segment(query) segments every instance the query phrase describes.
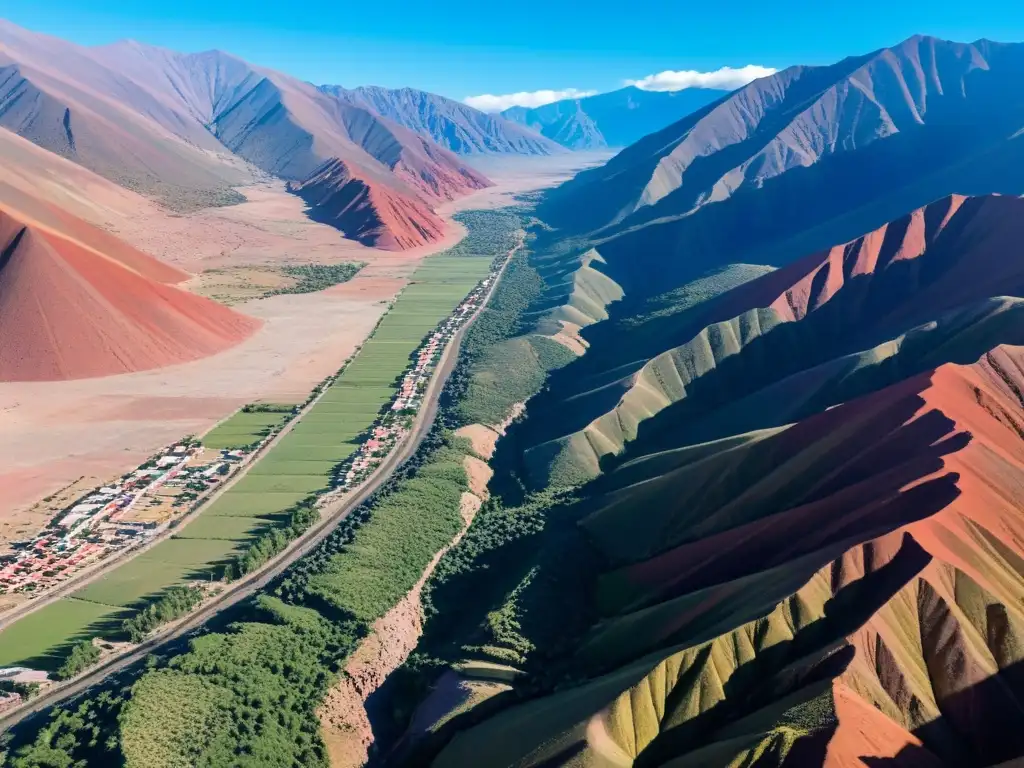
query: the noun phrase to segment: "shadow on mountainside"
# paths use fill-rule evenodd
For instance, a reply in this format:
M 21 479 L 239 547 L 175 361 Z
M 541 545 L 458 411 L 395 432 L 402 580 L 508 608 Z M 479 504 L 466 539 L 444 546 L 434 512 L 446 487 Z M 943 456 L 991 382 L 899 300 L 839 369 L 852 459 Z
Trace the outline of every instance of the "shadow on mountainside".
M 891 757 L 866 756 L 857 753 L 857 744 L 851 745 L 852 752 L 843 752 L 847 758 L 854 757 L 870 768 L 1010 768 L 1004 764 L 1024 757 L 1024 689 L 1020 685 L 1024 672 L 1024 662 L 1017 662 L 977 684 L 942 699 L 939 703 L 943 716 L 914 730 L 914 734 L 924 745 L 906 745 Z M 787 768 L 804 768 L 824 765 L 830 745 L 838 730 L 838 724 L 827 731 L 804 738 L 796 744 L 783 765 Z M 985 727 L 969 730 L 957 726 L 957 719 L 970 712 L 974 723 L 983 722 Z

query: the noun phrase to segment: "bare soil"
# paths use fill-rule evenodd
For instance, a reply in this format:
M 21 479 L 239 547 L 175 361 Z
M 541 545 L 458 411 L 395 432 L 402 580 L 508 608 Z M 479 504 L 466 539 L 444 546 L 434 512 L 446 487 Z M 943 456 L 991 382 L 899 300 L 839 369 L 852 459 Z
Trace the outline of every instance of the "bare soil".
M 143 198 L 90 175 L 89 195 L 72 197 L 69 189 L 47 190 L 47 198 L 59 199 L 70 210 L 143 251 L 196 275 L 181 287 L 207 293 L 201 273 L 210 269 L 236 271 L 242 281 L 289 263 L 361 261 L 367 264 L 352 280 L 315 294 L 277 296 L 235 303 L 234 309 L 264 321 L 262 327 L 243 343 L 211 357 L 159 369 L 91 379 L 34 383 L 0 382 L 0 507 L 0 544 L 34 534 L 53 514 L 35 503 L 83 476 L 82 490 L 93 487 L 132 469 L 162 447 L 188 434 L 201 434 L 243 404 L 254 401 L 301 401 L 317 383 L 336 370 L 364 339 L 424 256 L 447 248 L 465 235 L 462 226 L 449 220 L 450 235 L 444 243 L 398 253 L 373 249 L 345 240 L 338 231 L 306 219 L 304 203 L 274 180 L 241 189 L 248 202 L 184 215 L 172 214 Z M 443 213 L 510 202 L 502 193 L 547 187 L 570 174 L 564 167 L 554 174 L 535 163 L 523 171 L 507 161 L 504 175 L 490 168 L 485 171 L 498 186 L 444 207 Z M 17 185 L 28 190 L 33 179 L 18 179 Z
M 358 768 L 365 765 L 374 738 L 371 724 L 363 704 L 407 658 L 415 648 L 422 633 L 422 589 L 445 553 L 460 541 L 482 503 L 481 498 L 467 491 L 462 495 L 460 511 L 465 525 L 449 544 L 434 556 L 415 585 L 399 603 L 373 625 L 372 630 L 349 660 L 336 685 L 332 688 L 318 712 L 323 736 L 332 768 Z

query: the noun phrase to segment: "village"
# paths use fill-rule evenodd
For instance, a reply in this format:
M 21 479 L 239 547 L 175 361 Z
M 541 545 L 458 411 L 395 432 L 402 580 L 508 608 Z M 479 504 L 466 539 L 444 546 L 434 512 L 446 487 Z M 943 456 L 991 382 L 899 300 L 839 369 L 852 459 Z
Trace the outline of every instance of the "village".
M 143 545 L 160 535 L 202 504 L 211 492 L 233 474 L 248 457 L 260 449 L 262 442 L 238 450 L 208 450 L 197 439 L 189 438 L 167 448 L 118 480 L 94 489 L 54 514 L 47 526 L 32 539 L 10 542 L 9 552 L 0 553 L 0 595 L 18 594 L 29 600 L 68 581 L 83 570 Z M 424 392 L 447 343 L 478 310 L 496 276 L 496 270 L 483 280 L 442 324 L 426 339 L 401 381 L 397 395 L 389 410 L 380 418 L 358 450 L 337 468 L 335 491 L 346 492 L 367 478 L 409 431 L 423 402 Z
M 397 444 L 407 435 L 422 404 L 424 394 L 434 369 L 449 341 L 468 321 L 480 307 L 497 275 L 499 268 L 495 268 L 430 336 L 419 350 L 412 365 L 401 380 L 398 393 L 390 408 L 373 428 L 368 439 L 362 444 L 357 452 L 338 468 L 336 490 L 344 492 L 357 486 L 371 474 Z
M 68 581 L 83 570 L 148 543 L 199 506 L 214 489 L 235 473 L 239 465 L 262 446 L 262 442 L 243 449 L 211 451 L 191 437 L 169 447 L 118 480 L 94 489 L 54 514 L 47 526 L 32 539 L 10 542 L 9 551 L 0 554 L 0 595 L 16 594 L 30 600 Z M 421 406 L 426 387 L 447 343 L 479 308 L 497 274 L 492 271 L 424 342 L 400 383 L 399 390 L 389 410 L 378 421 L 358 450 L 337 469 L 335 491 L 344 492 L 358 486 L 408 433 Z
M 0 594 L 21 594 L 32 598 L 69 580 L 84 569 L 144 544 L 157 536 L 194 508 L 210 492 L 232 473 L 232 466 L 241 463 L 250 452 L 242 450 L 208 452 L 197 440 L 187 439 L 166 449 L 118 480 L 93 490 L 56 514 L 42 531 L 30 540 L 10 542 L 10 552 L 0 554 Z

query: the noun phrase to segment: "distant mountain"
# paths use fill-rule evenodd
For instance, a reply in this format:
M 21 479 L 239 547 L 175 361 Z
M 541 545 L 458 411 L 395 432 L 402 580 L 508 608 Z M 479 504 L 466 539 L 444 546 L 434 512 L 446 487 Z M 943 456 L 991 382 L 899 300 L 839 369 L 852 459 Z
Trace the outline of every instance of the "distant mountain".
M 549 237 L 570 239 L 574 247 L 564 268 L 574 271 L 575 289 L 552 300 L 551 328 L 568 331 L 612 315 L 584 333 L 587 355 L 554 378 L 521 429 L 524 472 L 540 484 L 554 476 L 598 475 L 604 457 L 617 454 L 642 431 L 638 425 L 663 410 L 681 412 L 704 401 L 693 392 L 741 397 L 758 378 L 745 360 L 784 359 L 808 367 L 831 360 L 837 349 L 858 353 L 955 309 L 939 300 L 958 296 L 966 272 L 947 282 L 939 296 L 924 290 L 963 256 L 975 253 L 986 228 L 1003 232 L 1018 214 L 1005 212 L 997 230 L 989 217 L 968 215 L 975 210 L 1004 210 L 997 198 L 964 207 L 945 231 L 940 201 L 962 193 L 1024 194 L 1024 101 L 1007 97 L 1024 74 L 1024 45 L 965 44 L 915 37 L 897 46 L 825 67 L 796 67 L 751 84 L 717 103 L 623 150 L 605 166 L 581 173 L 549 194 L 540 208 L 540 218 L 557 229 Z M 940 232 L 944 248 L 909 262 L 921 273 L 908 272 L 884 291 L 918 295 L 900 317 L 866 312 L 879 298 L 860 294 L 896 280 L 890 267 L 885 281 L 868 279 L 875 268 L 905 261 Z M 711 302 L 710 296 L 732 296 L 787 280 L 797 260 L 811 253 L 812 279 L 733 307 Z M 595 261 L 601 259 L 598 275 L 625 296 L 612 310 L 582 294 L 595 277 L 576 265 Z M 961 305 L 1001 295 L 999 289 L 1024 291 L 1006 275 Z M 701 384 L 708 371 L 733 371 L 734 379 Z M 816 322 L 792 325 L 779 319 L 794 313 L 810 314 Z M 826 299 L 845 282 L 848 305 Z M 764 268 L 782 268 L 738 288 Z M 865 249 L 874 255 L 853 264 L 854 255 Z M 971 240 L 956 236 L 970 221 Z M 774 376 L 794 372 L 774 363 Z M 966 316 L 944 327 L 952 334 Z M 689 306 L 699 296 L 703 311 Z M 582 322 L 581 306 L 592 320 Z M 797 328 L 814 328 L 803 337 Z
M 452 154 L 420 136 L 368 110 L 336 98 L 288 75 L 252 66 L 218 50 L 199 54 L 181 54 L 128 42 L 97 49 L 95 55 L 112 69 L 125 73 L 147 91 L 182 100 L 197 120 L 203 122 L 225 147 L 265 171 L 292 181 L 304 178 L 334 157 L 366 168 L 367 176 L 394 183 L 387 172 L 429 198 L 447 200 L 487 185 L 487 181 Z
M 628 146 L 649 134 L 660 130 L 726 95 L 726 91 L 707 89 L 687 89 L 675 92 L 646 91 L 632 86 L 615 91 L 584 98 L 564 100 L 536 108 L 514 107 L 501 113 L 503 117 L 529 127 L 566 147 L 577 150 Z
M 324 85 L 320 90 L 401 125 L 456 153 L 466 155 L 489 154 L 551 155 L 565 152 L 562 146 L 517 123 L 496 115 L 490 115 L 451 99 L 411 88 L 390 89 L 372 86 L 349 89 L 333 85 Z
M 916 36 L 897 46 L 821 67 L 794 67 L 754 82 L 714 104 L 630 146 L 602 167 L 582 173 L 550 194 L 542 212 L 548 222 L 567 231 L 600 233 L 601 253 L 614 273 L 627 281 L 651 279 L 664 286 L 666 269 L 693 276 L 728 261 L 763 263 L 840 242 L 950 193 L 1024 192 L 1024 100 L 1010 97 L 1024 73 L 1024 44 L 957 43 Z M 798 233 L 804 239 L 798 246 L 786 241 Z
M 35 34 L 0 20 L 0 125 L 55 153 L 72 160 L 130 189 L 160 196 L 176 207 L 188 208 L 229 191 L 230 186 L 249 182 L 253 177 L 181 103 L 150 92 L 98 60 L 94 51 L 51 37 Z
M 391 194 L 385 186 L 373 184 L 340 160 L 334 159 L 326 163 L 301 182 L 289 184 L 290 190 L 301 196 L 310 207 L 310 218 L 340 228 L 352 239 L 382 248 L 400 250 L 416 247 L 442 238 L 445 233 L 444 223 L 427 205 L 409 198 Z
M 90 49 L 0 22 L 0 125 L 131 189 L 159 197 L 175 207 L 186 209 L 233 201 L 239 197 L 229 188 L 253 180 L 250 165 L 289 181 L 301 181 L 330 161 L 339 160 L 366 184 L 386 186 L 389 200 L 401 200 L 405 210 L 429 210 L 435 202 L 450 200 L 488 185 L 488 180 L 436 143 L 370 110 L 335 97 L 287 75 L 259 68 L 220 51 L 186 54 L 127 41 Z M 394 245 L 405 239 L 384 237 Z

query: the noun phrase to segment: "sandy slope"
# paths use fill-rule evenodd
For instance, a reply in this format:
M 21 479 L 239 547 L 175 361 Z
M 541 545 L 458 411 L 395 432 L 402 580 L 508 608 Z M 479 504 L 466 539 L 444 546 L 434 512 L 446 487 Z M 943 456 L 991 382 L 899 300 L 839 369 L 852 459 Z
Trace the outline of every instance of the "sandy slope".
M 84 475 L 99 483 L 132 467 L 159 448 L 184 435 L 204 431 L 240 405 L 253 400 L 302 400 L 315 384 L 334 371 L 372 329 L 388 301 L 402 287 L 420 259 L 461 239 L 463 228 L 448 219 L 445 242 L 396 254 L 345 241 L 335 229 L 305 219 L 302 201 L 277 183 L 245 189 L 249 203 L 182 216 L 168 216 L 143 199 L 77 167 L 88 176 L 91 193 L 72 210 L 105 226 L 118 237 L 185 270 L 196 272 L 208 267 L 359 260 L 369 263 L 352 281 L 317 294 L 277 296 L 237 305 L 235 309 L 264 323 L 250 339 L 218 356 L 154 371 L 79 381 L 30 384 L 0 383 L 0 431 L 5 437 L 0 449 L 0 502 L 7 511 L 0 525 L 0 538 L 18 538 L 43 522 L 36 512 L 25 515 L 34 501 Z M 572 165 L 566 160 L 553 173 L 528 162 L 524 168 L 505 161 L 495 173 L 496 187 L 452 204 L 448 210 L 510 203 L 509 192 L 546 187 L 572 174 Z M 68 161 L 39 153 L 40 162 L 53 160 L 38 177 L 56 184 L 53 193 L 67 200 L 75 189 L 59 184 Z
M 4 342 L 0 350 L 0 381 L 40 381 L 83 378 L 159 368 L 211 355 L 239 343 L 256 331 L 260 323 L 214 302 L 164 284 L 159 278 L 176 282 L 185 277 L 152 258 L 124 246 L 113 253 L 97 250 L 0 210 L 0 327 L 4 327 Z M 88 225 L 81 221 L 76 229 L 88 231 Z

